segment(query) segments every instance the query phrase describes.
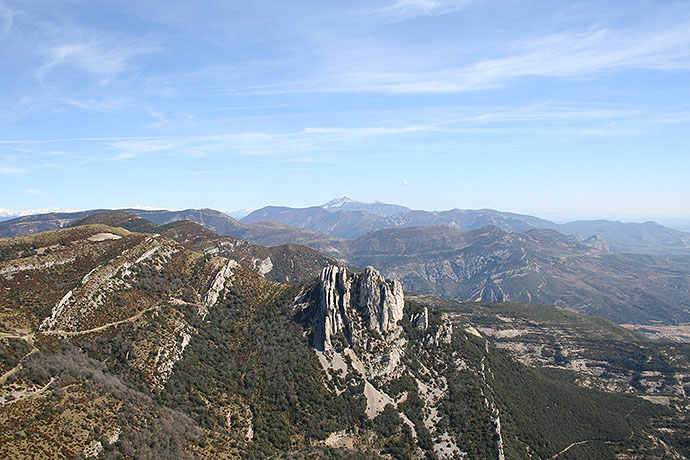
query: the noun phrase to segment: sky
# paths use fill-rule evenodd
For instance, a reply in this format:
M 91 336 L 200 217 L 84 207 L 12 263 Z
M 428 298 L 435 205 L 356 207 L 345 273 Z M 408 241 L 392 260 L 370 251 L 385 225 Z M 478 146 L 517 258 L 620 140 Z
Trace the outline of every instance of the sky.
M 227 211 L 271 205 L 311 206 L 345 194 L 362 201 L 394 202 L 418 209 L 488 208 L 553 217 L 603 217 L 635 219 L 690 219 L 690 1 L 666 1 L 378 0 L 356 1 L 199 1 L 0 0 L 0 208 L 12 210 L 113 208 L 139 205 L 175 209 L 208 207 Z

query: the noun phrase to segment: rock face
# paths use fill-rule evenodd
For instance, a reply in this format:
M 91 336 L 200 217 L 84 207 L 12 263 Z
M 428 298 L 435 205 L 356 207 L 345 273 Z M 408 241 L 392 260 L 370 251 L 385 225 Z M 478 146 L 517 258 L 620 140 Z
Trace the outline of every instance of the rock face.
M 416 315 L 412 318 L 412 322 L 415 327 L 419 329 L 426 330 L 428 329 L 429 325 L 428 309 L 425 305 L 421 314 Z
M 610 246 L 608 242 L 601 237 L 602 236 L 598 235 L 593 235 L 582 242 L 587 246 L 606 252 L 610 252 Z
M 393 336 L 400 328 L 397 323 L 403 318 L 404 300 L 402 285 L 398 281 L 386 280 L 373 267 L 367 267 L 361 275 L 352 273 L 344 267 L 328 266 L 322 272 L 318 288 L 320 296 L 317 312 L 313 319 L 314 333 L 314 344 L 317 349 L 323 351 L 332 348 L 331 338 L 342 332 L 348 343 L 352 345 L 360 342 L 363 331 L 373 331 L 378 333 L 384 338 Z

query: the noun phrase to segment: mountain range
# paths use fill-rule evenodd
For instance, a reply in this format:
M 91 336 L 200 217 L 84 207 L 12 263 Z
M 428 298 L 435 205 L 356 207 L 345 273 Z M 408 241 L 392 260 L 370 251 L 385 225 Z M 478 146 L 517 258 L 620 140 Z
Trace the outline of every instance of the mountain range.
M 296 208 L 269 206 L 256 210 L 243 218 L 241 222 L 250 224 L 268 221 L 276 222 L 340 238 L 356 238 L 370 232 L 383 229 L 442 225 L 466 231 L 473 230 L 489 225 L 495 226 L 507 232 L 523 232 L 535 229 L 552 229 L 564 234 L 576 236 L 585 239 L 597 234 L 609 243 L 611 250 L 618 252 L 653 253 L 658 254 L 690 254 L 690 234 L 660 225 L 654 222 L 638 223 L 628 223 L 606 220 L 578 221 L 560 224 L 532 216 L 486 209 L 474 210 L 455 209 L 446 211 L 423 211 L 379 203 L 370 204 L 357 202 L 347 197 L 342 197 L 324 205 L 305 208 Z M 382 209 L 400 211 L 395 213 L 378 211 Z
M 442 299 L 405 295 L 400 282 L 384 278 L 376 269 L 353 270 L 326 260 L 316 277 L 292 284 L 272 282 L 261 267 L 262 248 L 244 245 L 188 221 L 158 224 L 124 212 L 90 215 L 66 228 L 0 239 L 0 449 L 2 458 L 54 458 L 259 459 L 263 458 L 418 459 L 687 458 L 690 351 L 680 344 L 651 340 L 609 322 L 544 305 L 463 303 Z M 284 272 L 301 265 L 301 258 L 286 250 Z M 249 253 L 243 262 L 219 255 L 222 249 L 237 258 Z
M 537 217 L 488 209 L 475 210 L 423 211 L 385 203 L 362 203 L 343 195 L 320 206 L 297 208 L 269 206 L 253 211 L 239 221 L 222 212 L 209 209 L 189 209 L 180 211 L 124 209 L 158 224 L 163 224 L 178 220 L 190 220 L 205 226 L 221 236 L 232 236 L 265 245 L 274 245 L 292 242 L 303 243 L 328 237 L 353 239 L 373 231 L 385 229 L 442 225 L 466 231 L 492 225 L 511 233 L 540 229 L 550 229 L 582 239 L 598 235 L 606 241 L 612 251 L 617 252 L 669 255 L 678 254 L 690 254 L 690 233 L 675 230 L 653 222 L 637 223 L 606 220 L 587 220 L 559 224 Z M 13 236 L 60 228 L 84 216 L 109 210 L 97 209 L 65 213 L 50 213 L 25 216 L 0 222 L 0 236 Z
M 620 323 L 675 324 L 690 322 L 690 257 L 615 253 L 610 251 L 606 242 L 595 236 L 583 241 L 551 230 L 532 230 L 521 233 L 509 233 L 492 226 L 466 232 L 443 226 L 402 228 L 376 231 L 355 239 L 318 238 L 307 242 L 312 248 L 292 243 L 270 247 L 265 247 L 232 237 L 221 237 L 199 224 L 186 220 L 158 225 L 127 211 L 90 214 L 71 225 L 104 224 L 138 232 L 158 233 L 199 252 L 232 258 L 248 269 L 258 271 L 268 279 L 280 282 L 302 281 L 314 278 L 327 265 L 347 263 L 354 267 L 374 266 L 385 275 L 401 281 L 407 291 L 461 300 L 541 302 L 566 307 L 588 314 L 602 316 Z M 242 229 L 264 224 L 238 224 Z M 198 218 L 203 215 L 189 212 L 185 216 Z M 202 219 L 208 226 L 214 222 L 207 216 Z
M 326 210 L 359 204 L 350 199 L 342 198 L 319 207 L 298 209 L 269 207 L 255 212 L 240 222 L 220 212 L 208 209 L 176 211 L 131 209 L 108 214 L 99 209 L 77 213 L 29 216 L 0 223 L 0 235 L 17 235 L 57 228 L 76 223 L 96 223 L 117 226 L 136 231 L 153 232 L 170 235 L 172 223 L 190 221 L 176 228 L 182 236 L 174 238 L 193 250 L 222 255 L 235 259 L 249 269 L 261 268 L 268 279 L 281 282 L 301 281 L 316 276 L 325 265 L 335 263 L 357 267 L 374 266 L 386 276 L 402 281 L 407 291 L 419 294 L 431 294 L 458 300 L 544 302 L 624 323 L 673 325 L 690 322 L 690 257 L 682 250 L 686 235 L 656 224 L 627 224 L 605 221 L 567 224 L 581 233 L 572 237 L 554 230 L 530 228 L 548 222 L 532 217 L 494 211 L 451 211 L 436 213 L 405 211 L 386 218 L 361 210 Z M 339 238 L 302 227 L 318 228 L 324 232 L 353 228 L 351 222 L 376 222 L 415 215 L 437 219 L 453 215 L 455 224 L 384 229 L 370 232 L 356 238 Z M 492 216 L 490 220 L 524 230 L 509 232 L 495 226 L 485 226 L 469 231 L 458 230 L 460 216 L 475 218 L 463 222 L 470 226 L 479 225 L 478 216 Z M 584 238 L 586 228 L 605 230 L 618 242 L 618 247 L 598 234 Z M 299 227 L 264 219 L 270 214 Z M 620 252 L 620 248 L 634 246 L 645 251 Z M 301 261 L 295 267 L 287 268 L 288 258 Z M 662 247 L 673 247 L 672 254 L 660 254 Z

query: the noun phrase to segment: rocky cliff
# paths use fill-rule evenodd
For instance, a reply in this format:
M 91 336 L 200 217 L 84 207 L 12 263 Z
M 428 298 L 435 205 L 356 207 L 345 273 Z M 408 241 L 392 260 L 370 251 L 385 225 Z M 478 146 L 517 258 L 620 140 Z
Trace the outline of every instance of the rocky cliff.
M 403 318 L 404 300 L 402 286 L 399 281 L 386 280 L 373 267 L 368 267 L 360 274 L 351 273 L 346 267 L 330 266 L 323 269 L 318 285 L 319 293 L 318 308 L 313 319 L 315 348 L 322 351 L 332 348 L 331 338 L 342 333 L 349 345 L 360 345 L 364 337 L 364 331 L 374 331 L 386 339 L 396 338 L 400 330 L 398 323 Z

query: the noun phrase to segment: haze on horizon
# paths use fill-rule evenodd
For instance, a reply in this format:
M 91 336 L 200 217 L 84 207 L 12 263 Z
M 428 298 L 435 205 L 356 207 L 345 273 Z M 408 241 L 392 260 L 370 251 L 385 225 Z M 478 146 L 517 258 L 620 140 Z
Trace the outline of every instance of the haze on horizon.
M 418 209 L 489 208 L 537 215 L 557 220 L 556 216 L 646 219 L 690 219 L 690 31 L 690 2 L 663 1 L 545 3 L 536 1 L 390 0 L 333 3 L 209 2 L 143 2 L 120 1 L 24 2 L 0 0 L 0 121 L 0 207 L 14 209 L 127 207 L 136 204 L 175 209 L 207 207 L 228 210 L 268 205 L 311 206 L 345 193 L 363 201 L 379 200 Z

